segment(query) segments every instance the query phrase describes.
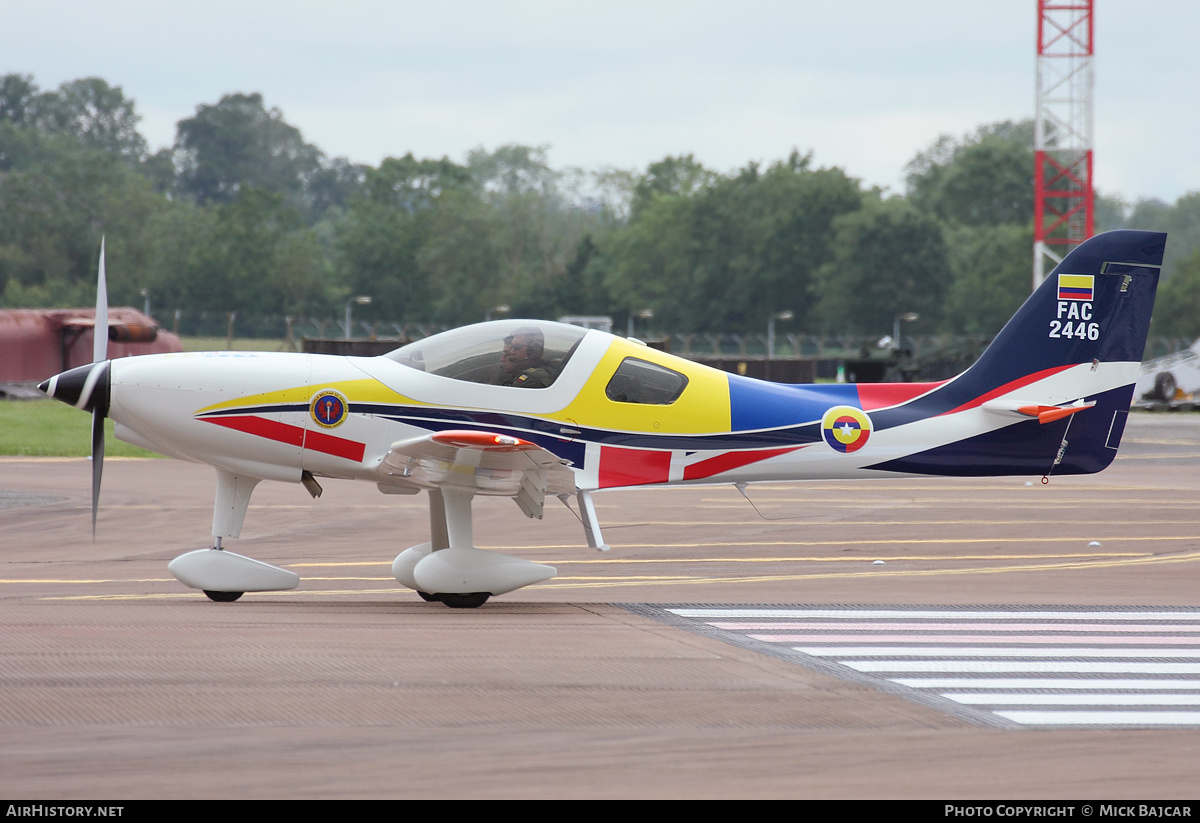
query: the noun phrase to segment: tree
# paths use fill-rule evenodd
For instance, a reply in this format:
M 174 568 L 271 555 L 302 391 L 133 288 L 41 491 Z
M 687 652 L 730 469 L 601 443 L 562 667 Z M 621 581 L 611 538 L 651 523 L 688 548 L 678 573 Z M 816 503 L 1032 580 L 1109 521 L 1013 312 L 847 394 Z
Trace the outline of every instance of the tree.
M 1005 122 L 982 127 L 975 134 L 956 141 L 943 134 L 930 149 L 911 160 L 907 167 L 908 198 L 914 205 L 949 222 L 975 226 L 1031 222 L 1033 215 L 1033 173 L 1032 122 L 1024 121 L 1020 123 Z
M 554 282 L 554 291 L 552 296 L 556 314 L 593 315 L 604 315 L 613 313 L 616 307 L 606 285 L 608 265 L 608 258 L 597 244 L 593 233 L 589 232 L 583 236 L 577 245 L 574 256 L 567 265 L 563 275 Z
M 285 122 L 279 108 L 266 109 L 261 94 L 227 94 L 215 105 L 200 105 L 194 116 L 178 122 L 175 152 L 179 191 L 203 205 L 209 203 L 226 204 L 234 202 L 242 189 L 250 187 L 281 195 L 292 207 L 306 210 L 306 184 L 321 167 L 321 152 L 305 142 L 299 130 Z
M 32 125 L 35 108 L 34 104 L 38 91 L 31 75 L 9 74 L 0 77 L 0 122 L 5 122 L 18 126 Z
M 945 325 L 954 331 L 971 335 L 993 337 L 1012 316 L 1030 293 L 1032 229 L 1029 225 L 1010 225 L 952 228 L 947 235 L 952 280 L 946 296 Z
M 470 202 L 475 197 L 473 180 L 467 169 L 447 159 L 418 161 L 410 154 L 402 158 L 386 158 L 377 169 L 368 169 L 360 192 L 350 199 L 345 217 L 337 223 L 335 245 L 341 279 L 352 294 L 370 294 L 374 300 L 369 312 L 385 317 L 408 320 L 429 320 L 441 283 L 432 260 L 439 256 L 429 252 L 423 268 L 418 259 L 423 247 L 430 242 L 436 213 L 448 198 L 454 201 L 444 205 L 450 211 L 471 213 Z M 456 239 L 469 245 L 488 242 L 485 234 L 466 233 Z M 478 216 L 472 215 L 462 221 L 478 225 Z M 471 256 L 464 248 L 454 253 Z
M 881 201 L 868 201 L 861 210 L 845 214 L 834 221 L 834 250 L 832 260 L 820 269 L 816 285 L 819 323 L 824 331 L 882 335 L 891 329 L 895 314 L 915 311 L 921 315 L 920 324 L 928 326 L 937 323 L 950 276 L 946 247 L 939 222 L 899 197 Z
M 134 102 L 125 98 L 121 88 L 111 86 L 101 78 L 91 77 L 65 82 L 56 91 L 40 94 L 34 101 L 36 123 L 39 128 L 48 132 L 61 132 L 73 135 L 85 146 L 118 155 L 130 161 L 139 161 L 146 155 L 146 142 L 136 128 L 141 117 L 136 114 Z
M 1172 205 L 1157 199 L 1141 200 L 1135 205 L 1126 222 L 1126 228 L 1168 232 L 1169 238 L 1164 258 L 1163 275 L 1164 281 L 1169 282 L 1181 268 L 1183 261 L 1191 257 L 1194 251 L 1200 248 L 1200 192 L 1191 192 L 1182 196 Z
M 285 203 L 282 195 L 253 188 L 243 188 L 234 202 L 217 206 L 211 212 L 213 219 L 204 226 L 207 230 L 186 249 L 183 288 L 177 298 L 181 304 L 194 310 L 225 311 L 234 310 L 251 314 L 296 314 L 300 312 L 328 310 L 330 301 L 321 250 L 312 232 L 304 227 L 300 214 Z
M 858 209 L 863 198 L 857 182 L 837 169 L 810 170 L 810 158 L 795 154 L 763 171 L 754 163 L 729 176 L 710 175 L 702 186 L 693 185 L 699 174 L 695 164 L 670 158 L 650 166 L 640 202 L 633 210 L 628 228 L 616 232 L 609 245 L 609 288 L 617 305 L 630 309 L 653 308 L 657 323 L 681 330 L 757 330 L 765 328 L 769 317 L 783 309 L 793 310 L 802 323 L 809 305 L 812 274 L 831 256 L 831 225 L 835 218 Z
M 691 197 L 718 180 L 720 176 L 705 168 L 695 160 L 693 155 L 689 154 L 684 156 L 670 156 L 649 165 L 646 172 L 636 182 L 633 188 L 631 208 L 635 216 L 652 203 L 655 198 L 667 196 Z
M 1151 335 L 1158 336 L 1194 338 L 1200 335 L 1200 249 L 1197 249 L 1178 263 L 1172 276 L 1160 283 L 1153 319 Z
M 8 151 L 19 142 L 21 150 L 7 155 L 15 160 L 0 177 L 0 285 L 5 305 L 88 305 L 94 302 L 95 265 L 101 235 L 108 234 L 113 299 L 128 302 L 133 280 L 141 276 L 137 270 L 148 246 L 157 239 L 145 229 L 161 200 L 144 177 L 119 155 L 86 146 L 69 134 L 41 132 L 0 122 L 0 142 Z

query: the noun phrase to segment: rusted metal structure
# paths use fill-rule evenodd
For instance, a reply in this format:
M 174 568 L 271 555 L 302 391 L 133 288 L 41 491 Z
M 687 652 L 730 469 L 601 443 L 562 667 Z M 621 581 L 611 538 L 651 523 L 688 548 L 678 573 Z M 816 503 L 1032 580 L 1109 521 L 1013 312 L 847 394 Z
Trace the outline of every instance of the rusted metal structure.
M 36 383 L 64 370 L 92 362 L 95 309 L 16 309 L 0 310 L 0 384 Z M 133 307 L 118 307 L 109 310 L 109 335 L 108 358 L 115 358 L 144 354 L 183 351 L 180 339 L 174 334 L 161 330 L 153 320 Z

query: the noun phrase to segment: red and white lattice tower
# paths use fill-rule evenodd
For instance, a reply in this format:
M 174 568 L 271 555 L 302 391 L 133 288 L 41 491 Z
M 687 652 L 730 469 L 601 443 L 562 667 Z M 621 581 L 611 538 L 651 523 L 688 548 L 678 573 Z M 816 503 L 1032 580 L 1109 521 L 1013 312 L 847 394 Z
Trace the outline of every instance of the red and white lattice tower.
M 1037 92 L 1035 125 L 1034 230 L 1033 288 L 1043 281 L 1049 260 L 1051 269 L 1073 248 L 1094 233 L 1093 146 L 1093 35 L 1094 29 L 1093 0 L 1038 0 Z

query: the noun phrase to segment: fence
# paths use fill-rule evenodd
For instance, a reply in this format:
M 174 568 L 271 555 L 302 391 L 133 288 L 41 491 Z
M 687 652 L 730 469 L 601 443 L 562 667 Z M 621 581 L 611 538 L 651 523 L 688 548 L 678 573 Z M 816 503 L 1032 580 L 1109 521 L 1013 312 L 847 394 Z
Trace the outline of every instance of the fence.
M 305 337 L 329 339 L 345 338 L 344 322 L 330 318 L 240 315 L 234 312 L 201 312 L 193 314 L 175 312 L 157 320 L 164 327 L 186 336 L 270 338 L 295 341 Z M 759 358 L 768 356 L 768 337 L 762 333 L 670 334 L 657 335 L 641 332 L 640 336 L 657 347 L 679 355 L 692 357 Z M 891 340 L 871 336 L 798 334 L 776 334 L 773 356 L 777 358 L 867 358 L 887 348 Z M 419 339 L 446 330 L 448 326 L 432 323 L 403 323 L 384 321 L 355 321 L 351 336 L 355 339 L 388 339 L 396 341 Z M 936 352 L 961 349 L 982 350 L 988 341 L 986 337 L 949 335 L 905 336 L 902 345 L 915 360 Z M 1186 349 L 1194 342 L 1189 338 L 1152 337 L 1147 343 L 1144 359 L 1150 359 Z

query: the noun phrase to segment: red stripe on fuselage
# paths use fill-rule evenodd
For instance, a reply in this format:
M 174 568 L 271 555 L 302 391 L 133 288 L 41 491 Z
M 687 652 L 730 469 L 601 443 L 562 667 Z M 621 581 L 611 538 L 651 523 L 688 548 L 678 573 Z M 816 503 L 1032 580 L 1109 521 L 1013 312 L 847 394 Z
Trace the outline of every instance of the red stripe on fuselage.
M 358 462 L 362 460 L 365 450 L 365 444 L 314 431 L 307 431 L 303 428 L 250 415 L 244 416 L 223 416 L 200 418 L 207 422 L 296 447 L 307 449 Z
M 598 478 L 600 488 L 665 483 L 669 480 L 671 452 L 615 447 L 601 447 Z
M 924 383 L 906 383 L 858 384 L 858 392 L 862 411 L 868 411 L 900 405 L 943 385 L 948 381 Z
M 684 468 L 684 480 L 696 480 L 705 478 L 779 455 L 798 450 L 801 446 L 762 450 L 734 452 L 730 452 L 689 465 Z
M 207 422 L 300 448 L 304 446 L 304 429 L 272 420 L 264 419 L 256 416 L 248 415 L 246 416 L 225 416 L 200 418 Z
M 305 431 L 304 449 L 316 451 L 356 462 L 361 462 L 365 451 L 365 444 L 337 437 L 317 431 Z
M 1002 395 L 1056 374 L 1071 368 L 1076 364 L 1068 364 L 1047 369 L 1009 382 L 975 399 L 948 411 L 942 414 L 952 414 L 980 406 L 986 402 Z

